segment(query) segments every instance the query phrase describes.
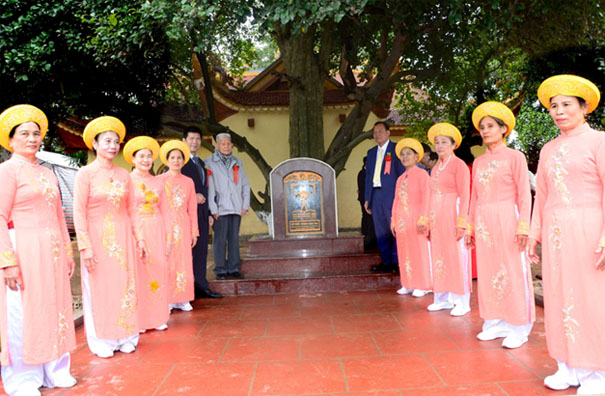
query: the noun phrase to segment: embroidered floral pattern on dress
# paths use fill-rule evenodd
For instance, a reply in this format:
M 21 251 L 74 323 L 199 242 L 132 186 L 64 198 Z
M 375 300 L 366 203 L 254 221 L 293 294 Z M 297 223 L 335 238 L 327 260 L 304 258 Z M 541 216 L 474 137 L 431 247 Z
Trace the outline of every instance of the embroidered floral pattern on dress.
M 412 274 L 413 270 L 411 265 L 411 261 L 406 256 L 406 260 L 404 263 L 404 268 L 406 275 L 407 279 L 410 280 L 412 279 Z
M 66 314 L 64 313 L 59 312 L 58 315 L 58 327 L 59 345 L 62 345 L 65 341 L 67 336 L 68 324 L 66 318 Z
M 122 268 L 127 269 L 127 266 L 124 255 L 124 252 L 122 248 L 117 242 L 115 231 L 115 225 L 112 221 L 114 217 L 112 213 L 108 213 L 105 217 L 103 226 L 102 243 L 104 247 L 107 251 L 109 256 L 116 259 L 119 263 Z
M 429 215 L 429 223 L 431 227 L 434 227 L 436 223 L 436 214 L 434 210 L 431 210 L 430 214 Z
M 172 231 L 172 238 L 171 242 L 175 244 L 176 244 L 181 241 L 182 235 L 182 230 L 181 226 L 177 223 L 176 222 L 173 224 Z
M 159 194 L 153 189 L 148 188 L 144 183 L 141 183 L 138 188 L 143 196 L 145 202 L 140 206 L 139 211 L 140 214 L 153 215 L 158 208 L 159 202 Z
M 159 289 L 160 288 L 159 283 L 157 280 L 153 280 L 155 281 L 149 282 L 148 287 L 149 285 L 149 289 L 152 293 L 153 294 L 157 294 Z
M 185 201 L 185 194 L 182 189 L 180 185 L 175 185 L 174 188 L 169 188 L 169 184 L 167 182 L 166 188 L 168 195 L 168 199 L 172 208 L 177 209 L 182 207 Z
M 556 191 L 558 191 L 562 202 L 569 206 L 571 203 L 571 195 L 566 183 L 566 179 L 568 172 L 564 166 L 568 163 L 569 149 L 567 144 L 562 144 L 553 155 L 551 158 L 550 167 L 548 171 L 549 175 L 552 175 L 552 178 Z
M 175 293 L 181 293 L 185 291 L 186 281 L 184 272 L 178 272 L 177 270 L 176 275 L 176 289 Z
M 434 269 L 434 273 L 433 273 L 435 281 L 436 280 L 441 281 L 445 280 L 446 274 L 446 268 L 444 263 L 443 260 L 438 260 L 433 264 L 435 264 Z
M 552 218 L 552 225 L 550 226 L 549 233 L 549 240 L 551 241 L 551 245 L 554 252 L 558 251 L 561 247 L 561 229 L 558 223 L 557 219 L 555 215 L 553 215 Z
M 67 257 L 69 258 L 73 257 L 73 248 L 71 242 L 66 242 L 64 246 L 64 250 Z
M 399 198 L 401 199 L 403 210 L 407 213 L 409 212 L 408 203 L 408 197 L 407 190 L 408 182 L 407 177 L 402 183 L 399 192 Z
M 132 317 L 136 310 L 136 297 L 135 288 L 134 273 L 130 272 L 128 278 L 127 285 L 124 296 L 121 301 L 122 303 L 121 307 L 122 311 L 118 319 L 118 325 L 122 327 L 129 332 L 134 331 L 134 325 L 128 322 L 128 319 Z
M 488 163 L 487 167 L 479 169 L 478 174 L 478 181 L 482 184 L 487 188 L 493 177 L 500 165 L 499 161 L 493 160 Z
M 41 192 L 43 196 L 44 196 L 48 206 L 54 208 L 58 194 L 56 186 L 53 186 L 48 179 L 43 173 L 40 173 L 39 180 L 42 186 Z
M 107 191 L 108 199 L 115 207 L 119 206 L 122 198 L 126 192 L 126 186 L 123 182 L 119 180 L 114 179 L 109 182 Z
M 491 235 L 487 228 L 483 222 L 480 216 L 477 216 L 477 224 L 475 228 L 475 234 L 477 238 L 483 241 L 489 246 L 493 246 L 493 242 L 491 238 Z
M 7 250 L 9 251 L 5 251 L 0 254 L 0 267 L 2 268 L 15 265 L 17 264 L 15 253 L 11 250 Z
M 61 243 L 56 236 L 52 231 L 49 231 L 49 235 L 51 248 L 53 263 L 55 265 L 58 263 L 61 257 L 62 249 Z
M 494 289 L 497 300 L 502 300 L 506 287 L 508 283 L 508 275 L 506 269 L 501 265 L 500 271 L 493 276 L 492 281 L 492 288 Z
M 443 195 L 439 185 L 439 180 L 438 173 L 436 176 L 431 178 L 432 187 L 434 192 L 434 195 L 439 199 L 441 199 Z
M 574 308 L 575 304 L 573 302 L 573 290 L 571 290 L 571 303 L 566 307 L 568 308 L 563 308 L 563 323 L 564 333 L 567 338 L 573 343 L 575 342 L 575 337 L 578 332 L 580 325 L 577 320 L 573 316 L 572 312 Z

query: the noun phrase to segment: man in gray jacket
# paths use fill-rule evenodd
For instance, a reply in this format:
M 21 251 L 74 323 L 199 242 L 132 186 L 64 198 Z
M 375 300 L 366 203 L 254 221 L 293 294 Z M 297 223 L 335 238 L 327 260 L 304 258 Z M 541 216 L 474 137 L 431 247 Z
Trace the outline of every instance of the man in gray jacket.
M 214 271 L 218 280 L 223 280 L 228 277 L 235 278 L 243 278 L 239 271 L 240 267 L 239 244 L 239 231 L 241 219 L 248 211 L 250 202 L 250 187 L 248 179 L 242 165 L 242 161 L 232 155 L 233 145 L 229 133 L 221 133 L 216 136 L 216 142 L 214 154 L 205 160 L 206 167 L 210 172 L 208 194 L 209 211 L 215 220 L 213 226 L 214 235 L 213 246 L 215 267 Z

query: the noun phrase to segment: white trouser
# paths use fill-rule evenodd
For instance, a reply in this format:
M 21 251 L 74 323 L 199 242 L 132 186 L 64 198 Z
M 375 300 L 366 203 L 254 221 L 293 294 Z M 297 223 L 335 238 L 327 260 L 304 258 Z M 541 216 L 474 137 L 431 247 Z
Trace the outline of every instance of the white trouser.
M 92 353 L 103 356 L 111 355 L 114 351 L 119 350 L 122 345 L 129 343 L 136 347 L 138 343 L 139 337 L 138 331 L 133 335 L 125 338 L 117 339 L 105 339 L 97 338 L 94 323 L 91 304 L 89 279 L 86 267 L 82 264 L 82 301 L 84 316 L 84 322 L 88 346 Z
M 450 292 L 446 292 L 442 293 L 434 293 L 434 304 L 446 303 L 448 302 L 453 304 L 456 306 L 460 306 L 466 309 L 470 309 L 470 292 L 463 294 L 457 294 Z
M 2 346 L 8 348 L 10 365 L 1 367 L 1 376 L 5 392 L 12 396 L 40 395 L 38 388 L 42 386 L 50 388 L 66 383 L 72 378 L 70 374 L 70 354 L 66 353 L 57 359 L 43 364 L 30 365 L 23 362 L 23 310 L 20 290 L 14 291 L 6 286 L 7 334 L 8 346 Z M 14 230 L 10 229 L 9 235 L 15 247 Z
M 605 371 L 589 370 L 583 369 L 571 368 L 566 362 L 558 361 L 557 359 L 558 368 L 557 375 L 566 376 L 566 381 L 570 384 L 575 384 L 579 383 L 581 388 L 585 393 L 598 394 L 605 394 Z
M 25 395 L 40 395 L 38 388 L 42 386 L 53 388 L 67 382 L 71 378 L 70 371 L 70 354 L 66 353 L 57 359 L 43 364 L 31 365 L 24 363 L 22 354 L 23 344 L 22 334 L 23 330 L 23 314 L 20 291 L 14 291 L 6 287 L 7 299 L 7 330 L 8 348 L 11 365 L 2 367 L 1 373 L 4 389 L 10 396 Z

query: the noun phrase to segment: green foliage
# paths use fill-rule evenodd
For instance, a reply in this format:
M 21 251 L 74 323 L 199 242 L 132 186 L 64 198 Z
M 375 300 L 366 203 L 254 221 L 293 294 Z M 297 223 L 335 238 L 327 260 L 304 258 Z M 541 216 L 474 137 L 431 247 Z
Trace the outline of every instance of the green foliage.
M 155 130 L 159 122 L 158 107 L 164 95 L 164 84 L 167 78 L 169 55 L 166 37 L 162 26 L 142 14 L 136 2 L 110 1 L 62 0 L 22 1 L 0 0 L 0 53 L 4 54 L 0 61 L 0 83 L 3 93 L 0 99 L 0 107 L 5 108 L 16 103 L 31 103 L 43 109 L 51 120 L 51 136 L 53 131 L 52 125 L 68 115 L 75 114 L 85 118 L 106 114 L 113 114 L 124 120 L 129 130 L 143 132 Z
M 545 111 L 541 109 L 537 110 L 527 105 L 522 107 L 521 111 L 517 117 L 515 130 L 518 134 L 512 146 L 526 154 L 530 168 L 535 171 L 539 156 L 540 151 L 545 144 L 559 135 L 559 131 L 549 114 Z

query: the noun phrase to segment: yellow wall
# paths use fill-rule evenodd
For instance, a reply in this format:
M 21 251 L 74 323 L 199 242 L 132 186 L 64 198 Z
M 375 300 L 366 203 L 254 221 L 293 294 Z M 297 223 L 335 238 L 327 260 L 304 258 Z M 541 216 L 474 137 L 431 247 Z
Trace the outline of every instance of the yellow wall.
M 259 150 L 269 164 L 274 167 L 283 161 L 289 159 L 289 145 L 288 140 L 289 116 L 287 111 L 267 111 L 265 112 L 240 112 L 226 119 L 221 123 L 247 138 L 249 142 Z M 338 222 L 339 228 L 359 228 L 361 223 L 361 211 L 357 196 L 357 175 L 362 165 L 362 160 L 369 149 L 375 145 L 373 139 L 368 139 L 355 148 L 347 161 L 345 169 L 337 178 L 337 196 Z M 264 191 L 266 181 L 257 167 L 247 154 L 238 152 L 234 147 L 234 155 L 242 159 L 244 168 L 249 178 L 252 192 Z M 325 147 L 327 148 L 341 124 L 339 120 L 339 114 L 348 113 L 349 109 L 326 109 L 324 113 L 324 125 Z M 268 226 L 261 221 L 251 210 L 242 220 L 240 235 L 268 234 Z M 120 154 L 113 162 L 130 171 L 132 168 Z M 375 115 L 371 114 L 364 130 L 369 130 L 378 119 Z M 198 156 L 204 159 L 210 156 L 211 152 L 203 148 L 198 151 Z M 255 126 L 252 128 L 248 127 L 248 118 L 254 118 Z M 154 169 L 157 170 L 162 165 L 159 159 L 155 162 Z M 95 157 L 91 150 L 89 154 L 89 164 Z
M 240 112 L 222 121 L 222 124 L 245 136 L 261 153 L 270 165 L 274 167 L 283 161 L 289 159 L 289 145 L 288 141 L 289 121 L 288 111 L 268 111 L 266 112 Z M 346 164 L 346 169 L 337 177 L 337 193 L 338 223 L 340 228 L 359 228 L 361 221 L 361 211 L 357 198 L 357 174 L 361 168 L 362 160 L 366 153 L 374 144 L 373 140 L 369 139 L 354 149 Z M 324 114 L 324 143 L 327 148 L 341 124 L 339 120 L 339 114 L 347 114 L 350 109 L 325 109 Z M 253 193 L 264 191 L 265 179 L 250 158 L 245 154 L 238 153 L 234 148 L 234 154 L 242 159 L 246 171 L 248 175 Z M 258 219 L 256 215 L 250 213 L 243 218 L 241 228 L 241 234 L 266 234 L 268 230 L 267 226 Z M 375 115 L 371 114 L 365 129 L 369 129 L 378 119 Z M 254 118 L 255 127 L 249 128 L 247 122 L 248 118 Z

